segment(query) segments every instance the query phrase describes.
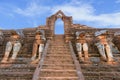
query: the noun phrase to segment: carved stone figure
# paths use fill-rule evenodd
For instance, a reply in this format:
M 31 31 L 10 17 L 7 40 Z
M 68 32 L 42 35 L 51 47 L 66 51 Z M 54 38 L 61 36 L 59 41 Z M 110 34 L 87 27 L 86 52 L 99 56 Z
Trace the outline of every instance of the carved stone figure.
M 16 32 L 17 31 L 11 31 L 11 35 L 9 41 L 7 42 L 4 56 L 1 62 L 4 63 L 8 62 L 8 58 L 12 50 L 13 50 L 13 53 L 10 59 L 10 62 L 12 62 L 16 59 L 17 55 L 20 50 L 21 46 L 20 39 L 19 41 L 20 37 Z
M 100 54 L 103 59 L 104 60 L 108 62 L 113 62 L 114 60 L 113 61 L 113 56 L 112 51 L 108 42 L 107 35 L 107 31 L 106 30 L 103 30 L 95 32 L 95 36 L 97 37 L 98 41 L 95 45 L 96 45 Z
M 33 44 L 32 59 L 31 57 L 32 62 L 30 63 L 36 63 L 40 60 L 42 53 L 44 49 L 44 45 L 45 39 L 43 36 L 43 34 L 39 31 L 37 31 L 35 36 L 35 40 Z M 38 52 L 38 58 L 36 58 L 37 56 L 37 50 Z
M 77 32 L 76 35 L 77 35 L 76 42 L 76 46 L 79 57 L 80 61 L 88 61 L 89 57 L 88 56 L 88 45 L 86 39 L 85 32 Z M 82 57 L 83 53 L 84 55 L 84 60 Z

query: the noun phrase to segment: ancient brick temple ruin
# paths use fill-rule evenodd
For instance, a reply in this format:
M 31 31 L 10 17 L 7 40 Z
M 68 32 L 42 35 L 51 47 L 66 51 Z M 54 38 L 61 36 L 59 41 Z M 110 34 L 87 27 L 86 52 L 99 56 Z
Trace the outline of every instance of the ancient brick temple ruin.
M 62 11 L 58 11 L 58 12 L 47 18 L 46 23 L 45 25 L 36 27 L 37 28 L 28 28 L 16 30 L 22 38 L 21 39 L 22 46 L 19 52 L 15 61 L 11 63 L 12 62 L 4 63 L 0 63 L 0 80 L 120 80 L 120 51 L 119 53 L 120 47 L 120 39 L 119 35 L 115 35 L 115 33 L 120 33 L 120 29 L 113 28 L 111 29 L 103 28 L 105 29 L 94 28 L 79 24 L 74 24 L 72 21 L 72 17 L 70 16 L 66 16 Z M 111 43 L 108 43 L 113 45 L 112 50 L 113 52 L 114 62 L 109 63 L 105 61 L 101 60 L 101 57 L 97 48 L 95 45 L 96 39 L 94 34 L 96 31 L 100 31 L 101 30 L 108 30 L 107 34 L 111 41 Z M 35 32 L 38 31 L 38 30 L 42 32 L 45 38 L 45 45 L 44 50 L 42 56 L 40 60 L 37 64 L 30 64 L 32 53 L 33 44 L 35 36 Z M 85 62 L 80 62 L 77 52 L 76 47 L 76 32 L 80 32 L 83 31 L 86 33 L 86 38 L 88 45 L 89 51 L 88 49 L 89 61 Z M 11 30 L 1 30 L 3 33 L 0 38 L 0 61 L 1 61 L 4 55 L 7 41 L 9 41 L 9 37 L 11 36 Z M 56 35 L 54 30 L 55 28 L 55 21 L 59 18 L 61 18 L 64 24 L 64 34 L 60 35 Z

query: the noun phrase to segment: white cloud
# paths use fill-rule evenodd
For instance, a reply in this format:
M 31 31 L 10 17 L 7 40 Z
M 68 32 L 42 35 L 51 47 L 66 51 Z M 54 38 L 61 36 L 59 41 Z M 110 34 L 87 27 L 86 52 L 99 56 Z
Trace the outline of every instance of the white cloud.
M 119 26 L 120 25 L 120 21 L 119 23 L 120 19 L 119 15 L 120 17 L 120 12 L 117 13 L 105 14 L 96 15 L 98 16 L 94 15 L 91 17 L 93 17 L 93 21 L 95 21 L 95 22 L 104 26 Z
M 91 18 L 90 15 L 92 15 L 94 12 L 94 10 L 92 6 L 88 4 L 79 3 L 79 5 L 73 4 L 69 3 L 71 4 L 66 4 L 58 6 L 56 6 L 56 7 L 52 9 L 53 14 L 59 10 L 61 10 L 67 15 L 73 16 L 74 20 L 83 20 L 86 18 L 84 17 L 89 18 L 87 19 Z M 86 16 L 87 14 L 87 17 Z
M 78 21 L 84 21 L 88 23 L 94 23 L 93 26 L 100 27 L 100 26 L 103 27 L 111 26 L 112 27 L 117 27 L 119 26 L 120 28 L 120 21 L 119 23 L 120 19 L 120 12 L 114 13 L 102 14 L 96 15 L 95 12 L 95 8 L 90 4 L 86 3 L 78 2 L 78 0 L 77 0 L 77 4 L 75 3 L 70 3 L 56 6 L 56 7 L 52 9 L 53 14 L 54 13 L 59 10 L 63 10 L 61 11 L 65 12 L 65 14 L 73 16 L 73 20 Z
M 15 9 L 15 12 L 24 16 L 29 16 L 27 17 L 34 16 L 38 16 L 39 14 L 39 16 L 45 13 L 50 10 L 50 8 L 46 6 L 43 6 L 39 5 L 35 2 L 31 2 L 27 7 L 23 9 L 19 8 Z

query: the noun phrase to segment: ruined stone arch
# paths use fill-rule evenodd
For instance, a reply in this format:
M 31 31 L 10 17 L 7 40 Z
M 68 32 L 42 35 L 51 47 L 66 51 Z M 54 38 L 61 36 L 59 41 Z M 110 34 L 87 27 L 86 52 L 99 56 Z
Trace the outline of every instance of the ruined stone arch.
M 64 33 L 66 34 L 67 33 L 67 29 L 71 28 L 72 26 L 72 17 L 70 16 L 66 16 L 60 9 L 58 12 L 47 18 L 46 25 L 46 27 L 48 27 L 50 31 L 51 36 L 54 36 L 55 34 L 54 30 L 55 28 L 55 23 L 58 18 L 62 18 L 60 19 L 63 21 L 64 25 Z

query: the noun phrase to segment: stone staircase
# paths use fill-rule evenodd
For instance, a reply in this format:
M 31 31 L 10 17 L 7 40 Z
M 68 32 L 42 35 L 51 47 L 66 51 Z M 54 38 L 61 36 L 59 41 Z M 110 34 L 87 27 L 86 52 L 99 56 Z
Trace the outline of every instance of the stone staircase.
M 78 78 L 76 70 L 73 59 L 71 55 L 70 49 L 68 44 L 64 42 L 64 36 L 62 35 L 56 35 L 54 38 L 54 40 L 51 40 L 49 47 L 47 52 L 48 52 L 43 63 L 43 65 L 41 71 L 39 75 L 39 80 L 78 80 Z

